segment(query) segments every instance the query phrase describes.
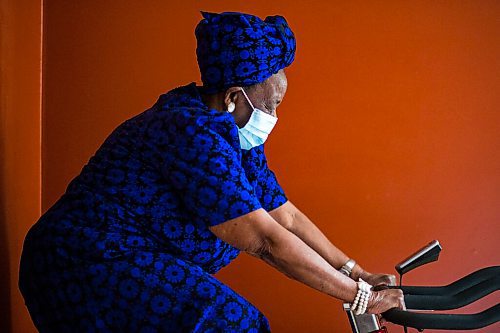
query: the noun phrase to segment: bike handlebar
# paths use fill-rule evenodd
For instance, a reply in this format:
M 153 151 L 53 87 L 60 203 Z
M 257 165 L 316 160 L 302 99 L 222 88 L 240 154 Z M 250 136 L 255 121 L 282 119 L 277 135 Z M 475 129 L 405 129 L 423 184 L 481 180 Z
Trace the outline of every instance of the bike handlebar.
M 496 277 L 500 275 L 500 266 L 493 266 L 484 268 L 474 272 L 450 284 L 445 286 L 432 287 L 412 286 L 405 286 L 397 287 L 402 290 L 404 294 L 419 295 L 435 295 L 439 296 L 448 295 L 455 295 L 480 283 L 484 281 L 489 280 Z
M 456 309 L 471 303 L 483 297 L 500 289 L 500 276 L 496 277 L 479 283 L 454 295 L 414 295 L 408 294 L 404 295 L 405 302 L 407 309 L 438 310 L 443 310 Z
M 409 286 L 395 287 L 388 288 L 399 288 L 403 291 L 405 299 L 405 304 L 408 309 L 431 310 L 446 310 L 460 308 L 500 289 L 500 266 L 491 266 L 472 273 L 446 286 L 432 287 Z M 418 313 L 396 309 L 392 309 L 384 313 L 382 316 L 391 322 L 399 325 L 421 329 L 444 329 L 448 330 L 475 329 L 484 327 L 492 324 L 500 320 L 500 304 L 498 304 L 482 312 L 474 314 L 448 314 Z
M 495 323 L 500 320 L 500 304 L 498 304 L 484 311 L 474 314 L 437 314 L 417 313 L 395 309 L 391 309 L 383 313 L 383 317 L 390 322 L 403 326 L 412 327 L 418 329 L 433 329 L 456 330 L 478 329 Z

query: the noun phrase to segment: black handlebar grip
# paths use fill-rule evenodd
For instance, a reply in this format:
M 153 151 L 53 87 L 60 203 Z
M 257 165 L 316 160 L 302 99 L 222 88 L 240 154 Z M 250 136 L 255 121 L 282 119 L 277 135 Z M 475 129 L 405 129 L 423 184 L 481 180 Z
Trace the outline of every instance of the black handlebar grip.
M 435 314 L 417 313 L 395 309 L 389 310 L 382 314 L 385 319 L 395 324 L 420 329 L 433 329 L 456 330 L 478 329 L 495 323 L 500 320 L 500 304 L 498 304 L 480 313 L 472 314 Z
M 500 266 L 492 266 L 490 267 L 484 268 L 474 272 L 450 284 L 445 286 L 430 287 L 416 286 L 404 286 L 400 287 L 403 291 L 404 294 L 421 295 L 436 295 L 440 296 L 447 295 L 454 295 L 459 293 L 484 281 L 500 276 Z
M 456 309 L 471 303 L 483 297 L 500 289 L 500 276 L 482 282 L 460 292 L 454 295 L 405 295 L 405 304 L 408 309 L 448 310 L 451 309 Z

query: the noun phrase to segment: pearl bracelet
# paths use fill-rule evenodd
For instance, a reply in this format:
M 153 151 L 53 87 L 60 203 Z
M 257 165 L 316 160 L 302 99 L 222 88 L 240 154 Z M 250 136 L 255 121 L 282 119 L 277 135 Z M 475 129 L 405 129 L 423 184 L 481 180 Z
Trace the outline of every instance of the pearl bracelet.
M 355 298 L 351 306 L 351 309 L 354 313 L 356 315 L 364 314 L 366 311 L 368 303 L 369 298 L 372 292 L 371 291 L 372 286 L 364 281 L 360 278 L 359 279 L 358 283 L 357 281 L 358 290 Z

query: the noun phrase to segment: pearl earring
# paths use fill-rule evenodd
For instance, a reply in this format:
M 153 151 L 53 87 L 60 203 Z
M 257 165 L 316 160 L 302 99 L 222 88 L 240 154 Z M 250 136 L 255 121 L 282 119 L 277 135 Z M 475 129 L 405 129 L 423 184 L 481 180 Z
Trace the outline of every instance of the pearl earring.
M 231 113 L 235 110 L 235 104 L 234 102 L 230 102 L 227 108 L 227 110 L 230 114 Z

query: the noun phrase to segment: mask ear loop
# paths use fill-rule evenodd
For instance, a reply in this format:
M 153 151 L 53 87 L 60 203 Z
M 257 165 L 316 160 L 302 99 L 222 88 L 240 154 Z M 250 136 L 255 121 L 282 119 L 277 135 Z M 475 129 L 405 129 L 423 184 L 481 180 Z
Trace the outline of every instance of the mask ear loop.
M 252 110 L 256 110 L 255 109 L 253 105 L 247 95 L 243 88 L 241 90 L 246 98 L 248 102 L 252 108 Z

